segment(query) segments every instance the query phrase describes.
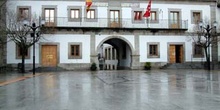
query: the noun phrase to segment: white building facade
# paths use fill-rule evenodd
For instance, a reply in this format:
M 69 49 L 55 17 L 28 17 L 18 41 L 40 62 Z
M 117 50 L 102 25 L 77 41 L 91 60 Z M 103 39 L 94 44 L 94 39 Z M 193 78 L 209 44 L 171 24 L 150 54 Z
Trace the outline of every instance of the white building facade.
M 53 34 L 44 34 L 42 39 L 37 43 L 35 48 L 36 56 L 36 63 L 38 67 L 51 67 L 58 66 L 69 70 L 88 69 L 93 62 L 99 65 L 99 57 L 105 57 L 105 49 L 103 49 L 103 44 L 107 44 L 112 46 L 114 58 L 114 68 L 119 68 L 142 69 L 145 62 L 151 62 L 154 67 L 160 67 L 169 63 L 203 62 L 205 59 L 204 51 L 196 47 L 194 42 L 187 33 L 194 31 L 196 24 L 203 19 L 212 22 L 220 19 L 218 4 L 216 0 L 202 0 L 198 1 L 194 0 L 152 0 L 151 11 L 151 15 L 149 19 L 144 18 L 143 15 L 148 4 L 148 0 L 128 0 L 124 1 L 110 0 L 93 0 L 93 4 L 88 12 L 86 12 L 85 0 L 8 0 L 7 5 L 9 12 L 16 12 L 18 21 L 20 20 L 27 19 L 33 22 L 38 22 L 38 20 L 33 19 L 33 16 L 41 18 L 46 21 L 45 26 L 54 29 Z M 19 55 L 19 51 L 14 42 L 8 42 L 7 47 L 7 64 L 16 65 L 21 62 Z M 33 48 L 30 48 L 27 54 L 26 61 L 26 65 L 32 65 L 33 59 Z M 212 57 L 218 57 L 218 49 L 213 50 L 217 55 Z M 108 69 L 113 68 L 111 65 Z

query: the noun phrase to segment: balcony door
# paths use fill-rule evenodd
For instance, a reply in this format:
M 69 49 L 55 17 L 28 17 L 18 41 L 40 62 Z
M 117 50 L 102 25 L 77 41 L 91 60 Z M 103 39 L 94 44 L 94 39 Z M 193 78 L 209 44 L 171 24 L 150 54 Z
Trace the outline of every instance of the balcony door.
M 44 12 L 45 14 L 45 25 L 48 26 L 54 26 L 55 24 L 55 9 L 53 8 L 45 8 Z
M 179 28 L 180 25 L 178 24 L 180 24 L 179 13 L 178 11 L 171 11 L 170 14 L 170 22 L 169 20 L 170 24 L 170 28 Z
M 110 27 L 120 27 L 120 11 L 118 10 L 110 10 Z

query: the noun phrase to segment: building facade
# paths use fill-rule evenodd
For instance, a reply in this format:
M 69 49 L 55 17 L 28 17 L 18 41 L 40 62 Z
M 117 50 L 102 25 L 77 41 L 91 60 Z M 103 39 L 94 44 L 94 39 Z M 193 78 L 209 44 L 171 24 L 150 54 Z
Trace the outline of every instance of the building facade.
M 148 0 L 126 0 L 122 1 L 112 0 L 94 0 L 88 12 L 86 10 L 85 0 L 19 0 L 8 0 L 7 5 L 9 11 L 16 12 L 18 22 L 27 19 L 33 22 L 39 22 L 32 16 L 39 17 L 45 21 L 45 27 L 52 28 L 54 33 L 44 34 L 42 39 L 36 44 L 36 64 L 40 67 L 48 67 L 58 66 L 69 70 L 88 69 L 93 62 L 100 64 L 100 59 L 104 59 L 106 69 L 120 69 L 118 68 L 142 69 L 145 62 L 151 62 L 154 67 L 160 67 L 170 63 L 204 62 L 205 58 L 204 51 L 196 45 L 188 34 L 196 29 L 200 20 L 213 22 L 214 21 L 219 20 L 219 11 L 216 0 L 152 0 L 151 9 L 151 15 L 148 19 L 142 16 L 146 10 L 148 4 Z M 7 64 L 17 65 L 21 60 L 19 56 L 19 50 L 14 42 L 8 42 L 7 47 Z M 32 65 L 32 60 L 33 50 L 31 47 L 27 53 L 26 62 L 27 65 Z M 218 51 L 217 48 L 211 50 L 216 52 L 212 54 L 212 58 L 216 58 L 218 62 Z

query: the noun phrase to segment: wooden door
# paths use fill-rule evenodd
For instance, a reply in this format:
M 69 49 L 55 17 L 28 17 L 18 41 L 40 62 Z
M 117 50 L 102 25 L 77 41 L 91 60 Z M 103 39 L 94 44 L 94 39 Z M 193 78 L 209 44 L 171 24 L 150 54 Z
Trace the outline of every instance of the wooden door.
M 169 62 L 172 63 L 176 63 L 176 55 L 175 51 L 176 51 L 175 49 L 175 45 L 170 45 L 169 48 Z
M 55 45 L 43 45 L 42 48 L 41 57 L 42 55 L 42 66 L 48 67 L 52 67 L 57 66 L 57 46 Z

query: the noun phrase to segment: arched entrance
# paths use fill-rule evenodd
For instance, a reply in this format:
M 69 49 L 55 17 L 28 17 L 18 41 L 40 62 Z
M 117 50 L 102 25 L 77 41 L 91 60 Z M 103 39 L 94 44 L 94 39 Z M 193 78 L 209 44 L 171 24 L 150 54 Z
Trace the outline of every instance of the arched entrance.
M 109 70 L 116 70 L 131 69 L 132 65 L 132 54 L 133 50 L 132 46 L 129 41 L 128 41 L 122 37 L 117 36 L 113 36 L 105 39 L 101 42 L 100 43 L 97 48 L 98 57 L 100 69 Z M 102 67 L 103 65 L 103 69 Z

